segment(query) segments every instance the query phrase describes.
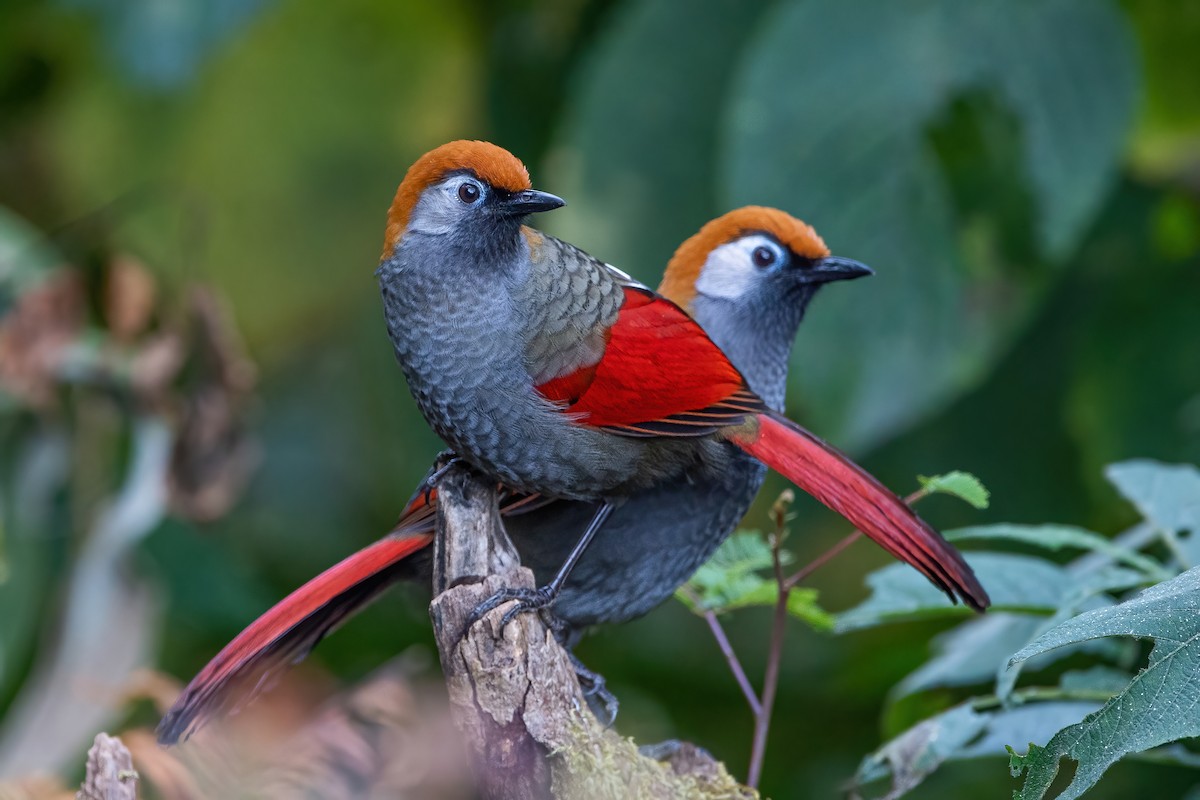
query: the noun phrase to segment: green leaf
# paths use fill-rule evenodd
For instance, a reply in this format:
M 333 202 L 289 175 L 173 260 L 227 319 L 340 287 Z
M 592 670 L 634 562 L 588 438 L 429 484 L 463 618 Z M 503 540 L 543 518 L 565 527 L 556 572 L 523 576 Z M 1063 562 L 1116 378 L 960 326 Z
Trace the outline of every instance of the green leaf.
M 1200 567 L 1146 590 L 1120 605 L 1086 612 L 1053 628 L 1010 658 L 1010 668 L 1034 656 L 1064 645 L 1109 636 L 1130 636 L 1154 640 L 1147 667 L 1132 679 L 1123 691 L 1082 721 L 1061 730 L 1043 747 L 1032 747 L 1027 757 L 1014 757 L 1014 774 L 1028 770 L 1027 781 L 1015 797 L 1022 800 L 1044 797 L 1058 771 L 1060 761 L 1065 755 L 1078 762 L 1073 780 L 1058 797 L 1063 800 L 1079 797 L 1101 777 L 1110 765 L 1126 754 L 1141 752 L 1178 739 L 1200 735 L 1200 717 L 1194 712 L 1200 701 Z
M 1148 522 L 1158 530 L 1184 568 L 1200 564 L 1200 469 L 1190 464 L 1171 465 L 1149 460 L 1131 460 L 1110 465 L 1106 470 L 1106 475 L 1126 499 L 1135 505 Z
M 1173 576 L 1152 558 L 1116 544 L 1109 539 L 1079 527 L 1063 525 L 1034 525 L 998 524 L 987 526 L 974 526 L 947 531 L 943 534 L 948 541 L 956 542 L 985 540 L 1018 542 L 1053 551 L 1065 549 L 1080 549 L 1100 553 L 1115 561 L 1140 570 L 1156 580 L 1163 580 Z
M 803 621 L 818 631 L 832 631 L 834 626 L 834 617 L 817 604 L 819 593 L 816 589 L 801 587 L 789 591 L 787 607 L 789 615 Z M 722 613 L 753 606 L 775 607 L 778 599 L 777 583 L 773 580 L 759 578 L 759 582 L 751 587 L 747 582 L 743 591 L 729 599 L 719 607 L 711 609 Z
M 900 797 L 917 786 L 951 756 L 981 734 L 987 723 L 986 716 L 977 713 L 968 705 L 962 705 L 920 723 L 884 745 L 861 762 L 854 779 L 855 785 L 860 786 L 891 776 L 892 788 L 883 798 L 889 800 Z
M 969 620 L 936 637 L 932 644 L 935 655 L 906 677 L 891 690 L 889 699 L 894 701 L 907 695 L 932 688 L 976 685 L 995 680 L 998 665 L 1003 664 L 1010 655 L 1028 643 L 1048 625 L 1046 617 L 998 612 L 990 612 L 984 616 Z M 1057 650 L 1030 662 L 1029 669 L 1041 669 L 1076 652 L 1087 652 L 1095 656 L 1113 660 L 1123 655 L 1127 649 L 1110 640 L 1099 640 Z
M 771 547 L 762 534 L 756 531 L 739 531 L 725 541 L 710 560 L 700 567 L 692 578 L 676 595 L 694 614 L 710 610 L 722 613 L 753 606 L 774 606 L 778 600 L 778 586 L 773 574 L 766 577 L 758 573 L 773 567 Z M 821 631 L 828 631 L 833 629 L 833 617 L 817 604 L 818 590 L 802 587 L 791 589 L 788 599 L 788 614 Z M 786 551 L 781 553 L 781 561 L 787 563 L 792 559 Z
M 923 489 L 928 493 L 939 493 L 948 494 L 959 498 L 976 508 L 982 510 L 988 508 L 990 495 L 987 489 L 977 477 L 971 473 L 960 471 L 953 471 L 945 474 L 930 477 L 918 476 L 919 481 Z
M 1074 569 L 1068 569 L 1068 580 L 1061 605 L 1049 619 L 1043 621 L 1036 633 L 1041 634 L 1076 616 L 1081 612 L 1112 605 L 1112 598 L 1103 593 L 1124 591 L 1145 584 L 1145 578 L 1143 574 L 1120 568 L 1110 566 L 1084 572 Z M 1000 669 L 996 678 L 996 695 L 1007 700 L 1012 694 L 1018 679 L 1026 665 L 1020 664 Z M 1090 640 L 1040 654 L 1036 662 L 1031 659 L 1028 666 L 1039 670 L 1049 663 L 1066 657 L 1081 649 L 1087 649 L 1102 642 Z M 1110 652 L 1112 648 L 1101 648 Z
M 1080 719 L 1100 707 L 1100 701 L 1080 700 L 1053 700 L 1046 702 L 1032 702 L 988 713 L 989 722 L 986 734 L 955 754 L 955 758 L 971 758 L 1005 755 L 1007 746 L 1044 738 L 1065 726 Z
M 819 596 L 818 590 L 809 588 L 794 588 L 790 590 L 787 608 L 789 615 L 806 623 L 815 630 L 825 632 L 830 632 L 834 630 L 835 622 L 833 615 L 819 606 L 817 601 Z
M 1115 694 L 1123 690 L 1128 684 L 1132 676 L 1128 672 L 1103 665 L 1097 665 L 1081 670 L 1072 670 L 1064 673 L 1060 679 L 1059 684 L 1065 691 L 1101 691 Z
M 856 785 L 860 786 L 891 776 L 891 790 L 883 797 L 889 800 L 900 797 L 919 785 L 925 778 L 947 761 L 1004 755 L 1008 743 L 1048 737 L 1055 731 L 1079 719 L 1099 706 L 1099 702 L 1064 700 L 1033 702 L 1011 708 L 976 712 L 969 701 L 919 723 L 890 741 L 862 761 L 854 779 Z
M 1136 506 L 1141 514 L 1163 531 L 1172 532 L 1187 531 L 1200 532 L 1200 468 L 1187 464 L 1172 465 L 1148 460 L 1131 460 L 1110 465 L 1105 472 L 1106 476 L 1128 500 Z
M 759 531 L 738 531 L 724 541 L 708 562 L 701 566 L 677 595 L 694 613 L 709 610 L 724 611 L 744 603 L 745 598 L 760 594 L 766 581 L 756 572 L 772 567 L 773 560 L 770 546 Z M 772 581 L 771 594 L 775 596 Z
M 1012 4 L 1001 0 L 919 0 L 907 3 L 875 3 L 864 0 L 792 0 L 773 7 L 745 56 L 727 115 L 722 159 L 727 207 L 749 202 L 783 207 L 813 223 L 833 249 L 866 261 L 878 270 L 869 288 L 831 292 L 811 309 L 796 359 L 804 362 L 804 397 L 814 426 L 845 446 L 860 446 L 894 434 L 980 379 L 1035 308 L 1052 276 L 1049 272 L 968 256 L 968 231 L 958 218 L 944 169 L 930 144 L 929 131 L 966 93 L 983 93 L 1011 117 L 1017 128 L 1014 164 L 1037 208 L 1029 214 L 1045 259 L 1058 263 L 1074 248 L 1112 185 L 1136 103 L 1136 61 L 1129 29 L 1115 3 L 1086 0 Z
M 759 591 L 759 585 L 765 581 L 756 572 L 773 567 L 772 551 L 762 534 L 756 531 L 738 531 L 723 542 L 711 558 L 699 568 L 685 586 L 688 591 L 680 594 L 681 599 L 694 610 L 725 610 L 744 596 Z M 691 597 L 697 598 L 694 604 Z
M 0 586 L 0 659 L 0 703 L 10 696 L 36 645 L 40 621 L 58 586 L 55 576 L 55 551 L 58 541 L 50 534 L 61 521 L 55 518 L 55 500 L 61 490 L 70 467 L 70 443 L 61 430 L 51 429 L 44 434 L 35 436 L 21 446 L 19 454 L 12 462 L 12 475 L 0 474 L 0 515 L 6 528 L 5 554 L 8 578 Z
M 954 604 L 922 575 L 907 565 L 895 563 L 869 574 L 866 581 L 871 590 L 871 596 L 860 605 L 837 616 L 835 631 L 845 632 L 897 621 L 934 618 L 959 618 L 972 616 L 974 612 L 964 606 Z M 1064 568 L 1042 559 L 1024 555 L 991 553 L 973 553 L 965 557 L 991 596 L 993 610 L 1014 610 L 1051 615 L 1061 606 L 1070 583 Z
M 1083 571 L 1073 565 L 1063 569 L 1063 577 L 1055 585 L 1060 588 L 1054 601 L 1058 607 L 1049 617 L 1026 614 L 1003 613 L 994 607 L 986 616 L 971 619 L 939 636 L 933 643 L 935 655 L 896 686 L 889 697 L 893 701 L 913 693 L 937 686 L 961 686 L 996 680 L 996 694 L 1005 699 L 1011 694 L 1019 673 L 1015 670 L 997 672 L 1008 656 L 1044 631 L 1084 610 L 1111 605 L 1113 601 L 1104 592 L 1124 589 L 1146 583 L 1141 573 L 1109 566 Z M 1079 651 L 1116 661 L 1127 655 L 1128 647 L 1118 642 L 1100 640 L 1084 642 L 1040 655 L 1028 664 L 1029 669 L 1040 670 Z

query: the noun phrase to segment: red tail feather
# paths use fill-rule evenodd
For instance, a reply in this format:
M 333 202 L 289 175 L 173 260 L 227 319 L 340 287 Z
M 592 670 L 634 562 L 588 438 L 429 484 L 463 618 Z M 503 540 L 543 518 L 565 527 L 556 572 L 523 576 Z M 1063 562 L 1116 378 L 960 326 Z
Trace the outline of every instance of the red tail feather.
M 758 415 L 759 426 L 755 436 L 732 440 L 740 447 L 786 477 L 798 487 L 844 517 L 894 556 L 913 566 L 957 602 L 958 597 L 977 610 L 984 610 L 990 602 L 986 592 L 960 554 L 892 492 L 842 453 L 786 418 L 773 413 Z
M 404 519 L 391 535 L 346 558 L 292 593 L 260 617 L 233 640 L 192 680 L 159 725 L 157 732 L 160 743 L 171 744 L 194 731 L 210 715 L 241 695 L 251 680 L 255 681 L 246 695 L 247 700 L 280 669 L 303 658 L 317 642 L 374 599 L 396 580 L 394 566 L 432 541 L 432 521 L 418 518 L 416 526 L 404 527 Z

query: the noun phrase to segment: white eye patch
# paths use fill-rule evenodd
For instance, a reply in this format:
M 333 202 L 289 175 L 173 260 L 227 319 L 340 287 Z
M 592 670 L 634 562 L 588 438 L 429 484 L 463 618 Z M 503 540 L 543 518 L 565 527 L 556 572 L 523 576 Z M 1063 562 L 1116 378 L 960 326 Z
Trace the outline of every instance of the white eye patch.
M 458 194 L 460 187 L 468 181 L 461 176 L 453 176 L 448 179 L 432 186 L 424 191 L 414 208 L 409 221 L 409 230 L 434 235 L 451 233 L 455 231 L 463 218 L 470 213 L 478 203 L 468 204 L 462 201 Z M 481 194 L 487 190 L 481 189 Z
M 765 235 L 750 235 L 725 244 L 713 250 L 706 261 L 696 282 L 696 293 L 715 298 L 736 299 L 755 287 L 769 267 L 756 266 L 753 255 L 758 248 L 765 248 L 774 254 L 773 266 L 782 263 L 785 259 L 781 246 Z

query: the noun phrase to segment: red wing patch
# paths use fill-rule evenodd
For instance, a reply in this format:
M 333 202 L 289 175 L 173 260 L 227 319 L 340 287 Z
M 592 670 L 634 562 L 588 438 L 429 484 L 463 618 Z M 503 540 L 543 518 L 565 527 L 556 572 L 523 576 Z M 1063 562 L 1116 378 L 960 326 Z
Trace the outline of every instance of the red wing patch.
M 537 387 L 538 391 L 549 400 L 569 406 L 577 402 L 589 388 L 596 374 L 597 365 L 591 365 L 567 374 L 556 377 Z
M 537 388 L 550 399 L 569 402 L 564 411 L 576 416 L 579 424 L 605 428 L 627 436 L 702 436 L 728 425 L 739 424 L 746 415 L 765 410 L 762 401 L 748 389 L 741 375 L 695 321 L 674 304 L 647 289 L 625 286 L 625 301 L 611 330 L 604 355 L 585 378 L 577 372 L 550 381 Z

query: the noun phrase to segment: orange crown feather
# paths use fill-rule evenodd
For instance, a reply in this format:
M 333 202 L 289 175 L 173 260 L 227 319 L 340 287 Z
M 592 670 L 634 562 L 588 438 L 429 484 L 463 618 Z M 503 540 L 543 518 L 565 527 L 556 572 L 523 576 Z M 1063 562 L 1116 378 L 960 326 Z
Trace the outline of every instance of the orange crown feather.
M 831 252 L 812 227 L 787 213 L 777 209 L 759 206 L 747 206 L 729 212 L 707 223 L 694 235 L 681 244 L 668 264 L 658 292 L 683 308 L 688 308 L 696 294 L 695 284 L 710 254 L 717 248 L 750 233 L 765 233 L 774 237 L 784 246 L 800 257 L 817 259 L 829 256 Z
M 531 189 L 531 183 L 527 169 L 521 161 L 505 149 L 485 141 L 458 140 L 440 146 L 421 156 L 408 170 L 397 191 L 388 213 L 382 258 L 388 258 L 407 228 L 411 213 L 424 190 L 443 179 L 448 173 L 458 170 L 468 170 L 493 187 L 513 192 Z

